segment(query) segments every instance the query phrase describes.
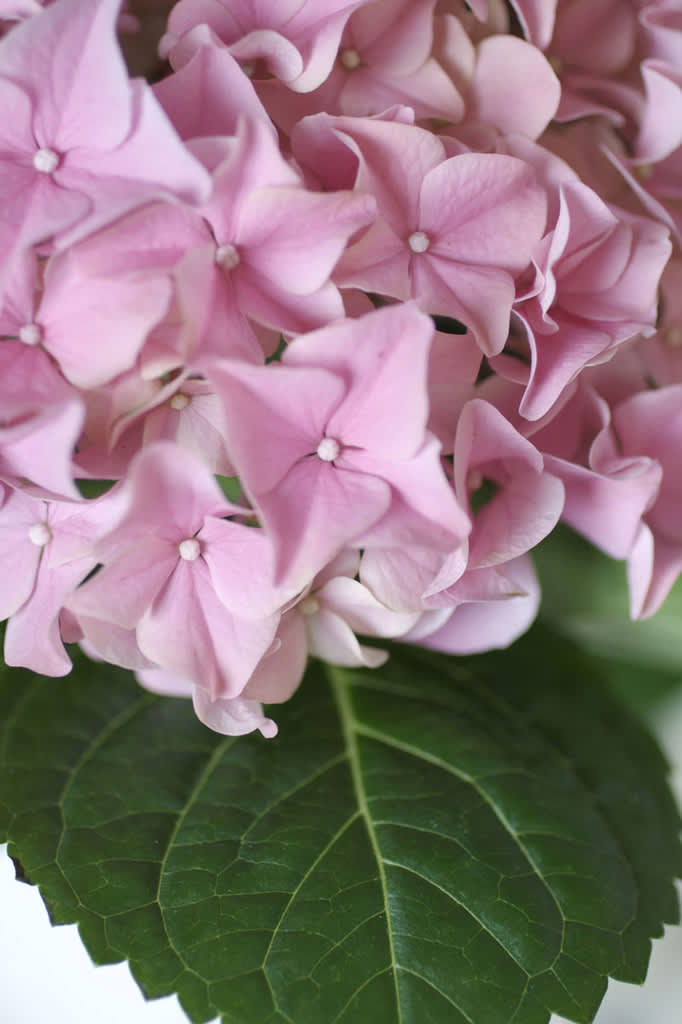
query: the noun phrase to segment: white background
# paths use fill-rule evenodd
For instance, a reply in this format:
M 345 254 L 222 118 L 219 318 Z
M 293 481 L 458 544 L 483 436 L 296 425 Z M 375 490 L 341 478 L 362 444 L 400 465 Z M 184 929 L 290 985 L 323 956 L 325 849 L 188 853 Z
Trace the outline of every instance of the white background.
M 173 1024 L 187 1024 L 187 1019 L 175 996 L 145 1003 L 125 964 L 94 968 L 81 944 L 75 925 L 51 927 L 37 889 L 14 881 L 14 870 L 4 847 L 0 847 L 0 1024 Z M 630 985 L 612 984 L 595 1024 L 679 1024 L 682 1020 L 682 928 L 669 928 L 665 940 L 655 943 L 652 965 L 646 985 L 641 989 Z M 660 715 L 659 734 L 675 769 L 674 784 L 682 799 L 682 699 L 678 699 Z M 561 1024 L 559 1018 L 553 1018 L 553 1024 Z

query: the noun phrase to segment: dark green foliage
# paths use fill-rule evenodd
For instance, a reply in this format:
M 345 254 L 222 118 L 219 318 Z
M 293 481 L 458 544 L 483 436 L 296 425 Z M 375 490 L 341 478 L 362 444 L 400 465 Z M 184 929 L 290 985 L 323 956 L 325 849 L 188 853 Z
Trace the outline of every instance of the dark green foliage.
M 396 647 L 386 667 L 372 672 L 331 669 L 314 662 L 296 698 L 274 712 L 281 728 L 277 740 L 220 738 L 197 723 L 188 702 L 152 697 L 137 687 L 130 674 L 78 658 L 73 675 L 59 681 L 5 668 L 0 683 L 0 825 L 30 882 L 39 885 L 55 921 L 78 921 L 87 948 L 98 963 L 125 958 L 150 997 L 177 991 L 190 1018 L 199 1023 L 219 1014 L 229 1024 L 491 1024 L 546 1024 L 552 1011 L 581 1022 L 592 1021 L 610 975 L 631 980 L 644 978 L 652 938 L 678 916 L 673 879 L 680 869 L 677 813 L 665 782 L 666 766 L 646 731 L 617 703 L 576 648 L 538 626 L 509 652 L 465 659 Z

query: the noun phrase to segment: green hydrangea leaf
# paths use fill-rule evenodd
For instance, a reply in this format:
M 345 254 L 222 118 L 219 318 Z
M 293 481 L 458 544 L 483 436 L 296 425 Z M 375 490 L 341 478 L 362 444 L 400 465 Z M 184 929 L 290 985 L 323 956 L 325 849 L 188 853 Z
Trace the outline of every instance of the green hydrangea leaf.
M 74 673 L 60 681 L 4 668 L 0 682 L 0 825 L 27 879 L 38 885 L 55 921 L 77 921 L 84 941 L 96 963 L 126 959 L 148 997 L 177 992 L 192 1022 L 220 1016 L 228 1024 L 466 1024 L 545 1024 L 553 1011 L 579 1023 L 593 1020 L 609 977 L 643 979 L 653 938 L 678 914 L 673 878 L 680 872 L 679 821 L 666 781 L 666 764 L 646 731 L 612 695 L 583 653 L 541 626 L 508 652 L 460 659 L 397 646 L 384 668 L 372 671 L 337 669 L 312 662 L 295 699 L 274 711 L 281 730 L 277 739 L 219 737 L 197 723 L 188 702 L 147 695 L 127 673 L 77 657 Z

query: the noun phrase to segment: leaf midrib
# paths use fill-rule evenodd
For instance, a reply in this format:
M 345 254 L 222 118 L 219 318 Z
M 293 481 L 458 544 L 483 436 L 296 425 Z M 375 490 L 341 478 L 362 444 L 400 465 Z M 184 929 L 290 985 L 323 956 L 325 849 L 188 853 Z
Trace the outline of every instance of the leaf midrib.
M 371 847 L 376 861 L 385 912 L 392 975 L 394 984 L 397 1014 L 397 1024 L 403 1024 L 402 1007 L 399 990 L 391 914 L 388 897 L 388 888 L 384 863 L 367 800 L 367 796 L 363 781 L 359 753 L 356 741 L 354 718 L 350 703 L 347 686 L 333 666 L 326 666 L 327 671 L 338 712 L 349 761 L 353 787 L 360 813 L 364 819 Z

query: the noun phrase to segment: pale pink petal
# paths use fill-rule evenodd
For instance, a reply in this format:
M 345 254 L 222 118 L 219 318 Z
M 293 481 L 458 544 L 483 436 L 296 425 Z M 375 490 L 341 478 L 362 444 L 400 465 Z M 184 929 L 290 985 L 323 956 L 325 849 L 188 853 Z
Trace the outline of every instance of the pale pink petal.
M 405 75 L 416 70 L 429 57 L 433 39 L 433 12 L 437 0 L 384 0 L 361 6 L 352 16 L 347 27 L 347 34 L 355 46 L 361 47 L 365 59 L 374 66 L 389 68 L 394 75 Z
M 343 550 L 325 566 L 315 578 L 314 585 L 317 588 L 321 587 L 331 579 L 337 576 L 346 576 L 353 579 L 357 574 L 360 566 L 361 554 L 359 550 L 350 547 Z
M 432 313 L 453 317 L 466 325 L 473 335 L 484 354 L 490 356 L 501 352 L 508 339 L 510 314 L 515 292 L 513 279 L 508 272 L 493 266 L 471 266 L 445 258 L 425 254 L 412 259 L 410 271 L 412 280 L 410 293 L 422 308 Z
M 292 151 L 308 182 L 315 186 L 331 191 L 338 189 L 352 189 L 356 181 L 359 162 L 357 154 L 357 147 L 352 147 L 336 132 L 336 118 L 323 111 L 304 117 L 296 122 L 290 129 Z M 286 96 L 280 97 L 282 106 L 286 106 Z
M 78 0 L 60 0 L 9 33 L 0 43 L 0 61 L 5 75 L 27 86 L 36 98 L 34 129 L 38 146 L 47 146 L 61 152 L 83 144 L 85 136 L 93 149 L 110 149 L 121 142 L 127 131 L 129 123 L 128 75 L 116 42 L 115 25 L 121 0 L 103 0 L 85 5 Z M 45 87 L 46 70 L 49 77 L 49 88 Z
M 242 697 L 267 703 L 282 703 L 290 698 L 296 690 L 303 676 L 307 662 L 308 648 L 302 617 L 298 612 L 292 610 L 282 616 L 275 639 L 270 650 L 266 652 L 251 676 L 242 693 Z
M 654 540 L 652 532 L 646 524 L 641 523 L 636 533 L 630 551 L 627 564 L 627 576 L 630 595 L 630 615 L 634 621 L 645 616 L 645 609 L 653 572 L 655 552 Z
M 577 377 L 582 369 L 610 346 L 612 337 L 599 325 L 588 324 L 557 313 L 557 332 L 546 334 L 534 332 L 526 322 L 531 359 L 531 370 L 527 388 L 521 400 L 519 408 L 523 416 L 530 420 L 536 420 L 547 414 L 565 390 Z
M 388 637 L 400 636 L 413 626 L 419 614 L 414 612 L 406 613 L 389 608 L 378 600 L 365 585 L 355 580 L 344 576 L 337 576 L 328 581 L 316 593 L 316 600 L 322 604 L 324 608 L 344 620 L 353 632 L 369 636 Z M 316 616 L 311 616 L 311 626 Z
M 388 652 L 360 645 L 350 625 L 339 615 L 326 608 L 321 608 L 315 615 L 305 616 L 306 631 L 311 655 L 333 664 L 347 667 L 362 666 L 377 668 L 387 660 Z
M 230 698 L 222 697 L 212 700 L 203 687 L 195 686 L 193 693 L 193 707 L 198 719 L 209 728 L 223 735 L 240 736 L 259 730 L 265 738 L 274 738 L 277 734 L 278 728 L 274 721 L 264 716 L 260 703 L 240 697 Z
M 257 620 L 238 618 L 228 611 L 216 595 L 206 564 L 199 558 L 194 563 L 179 559 L 168 581 L 137 626 L 138 643 L 143 654 L 162 667 L 182 677 L 201 681 L 201 689 L 206 690 L 210 698 L 238 696 L 274 638 L 280 616 L 270 616 Z
M 218 244 L 235 242 L 238 237 L 242 207 L 251 193 L 260 189 L 283 186 L 296 187 L 301 184 L 298 174 L 284 159 L 270 129 L 260 120 L 244 118 L 240 121 L 237 136 L 227 141 L 227 154 L 221 161 L 214 174 L 214 188 L 212 196 L 202 209 L 202 213 L 211 226 Z
M 249 265 L 265 276 L 281 289 L 304 295 L 312 293 L 326 283 L 349 238 L 373 219 L 376 208 L 372 195 L 337 192 L 333 194 L 313 193 L 297 188 L 256 190 L 246 199 L 240 214 L 240 226 L 235 242 Z
M 72 662 L 64 647 L 59 626 L 59 614 L 66 598 L 94 566 L 95 559 L 81 559 L 56 569 L 50 567 L 44 557 L 39 566 L 32 595 L 7 623 L 4 654 L 7 665 L 24 667 L 41 674 L 51 676 L 62 676 L 70 673 Z
M 645 457 L 623 458 L 619 467 L 609 476 L 602 475 L 587 468 L 546 455 L 545 462 L 548 470 L 564 482 L 566 498 L 562 519 L 568 523 L 612 557 L 623 558 L 628 556 L 638 532 L 642 516 L 653 500 L 659 488 L 661 475 L 660 467 L 652 460 Z
M 474 385 L 478 375 L 483 357 L 471 334 L 457 335 L 436 331 L 430 353 L 428 377 L 429 405 L 429 429 L 440 441 L 445 455 L 452 454 L 454 438 L 461 408 L 474 394 Z
M 131 628 L 127 629 L 106 621 L 79 614 L 77 621 L 82 631 L 81 645 L 88 657 L 94 660 L 101 660 L 143 674 L 147 671 L 154 675 L 159 670 L 153 670 L 152 664 L 139 650 L 135 629 Z M 155 689 L 153 685 L 148 687 L 156 692 L 168 692 Z M 187 692 L 185 696 L 191 696 L 191 686 Z M 142 685 L 147 685 L 146 680 Z
M 360 581 L 381 603 L 397 612 L 408 614 L 422 608 L 422 596 L 438 574 L 444 559 L 443 554 L 431 548 L 414 545 L 404 548 L 368 548 L 364 551 L 360 568 Z
M 549 62 L 535 46 L 513 36 L 490 36 L 482 41 L 479 47 L 476 65 L 467 100 L 467 113 L 469 117 L 492 123 L 503 133 L 522 133 L 534 140 L 541 134 L 555 115 L 561 95 L 561 85 Z
M 441 163 L 426 174 L 421 188 L 419 226 L 432 240 L 427 253 L 468 264 L 503 268 L 514 275 L 525 269 L 544 231 L 546 216 L 546 200 L 544 191 L 537 186 L 534 169 L 518 158 L 495 154 L 461 154 Z
M 634 158 L 638 161 L 656 162 L 668 156 L 682 144 L 682 74 L 678 75 L 676 81 L 667 66 L 650 60 L 642 62 L 641 73 L 647 95 L 647 100 L 635 145 Z
M 356 542 L 360 548 L 375 544 L 390 547 L 401 545 L 421 545 L 442 550 L 452 550 L 469 534 L 470 524 L 468 516 L 458 503 L 440 463 L 440 444 L 428 434 L 423 444 L 412 459 L 401 461 L 392 461 L 376 458 L 371 451 L 366 452 L 350 449 L 344 456 L 345 462 L 356 471 L 376 474 L 389 484 L 392 492 L 390 508 L 385 516 L 367 529 Z
M 680 19 L 681 14 L 677 0 L 659 0 L 643 7 L 638 19 L 643 40 L 643 49 L 658 60 L 666 62 L 669 66 L 682 68 L 682 23 Z
M 168 541 L 149 535 L 143 541 L 124 550 L 112 563 L 101 568 L 96 575 L 74 593 L 67 602 L 68 606 L 76 615 L 101 620 L 128 630 L 135 629 L 144 613 L 173 571 L 178 560 L 177 546 Z M 87 636 L 87 629 L 84 623 L 84 631 Z
M 338 101 L 338 107 L 341 113 L 354 116 L 362 116 L 380 113 L 395 104 L 404 104 L 412 108 L 419 119 L 430 117 L 443 119 L 456 123 L 464 116 L 464 102 L 449 76 L 434 59 L 429 59 L 408 74 L 394 76 L 375 68 L 360 68 L 348 76 Z
M 66 187 L 79 189 L 93 198 L 95 210 L 88 222 L 88 230 L 92 230 L 135 206 L 170 194 L 190 202 L 199 202 L 207 197 L 210 187 L 210 176 L 182 142 L 147 84 L 137 80 L 131 83 L 131 126 L 126 139 L 115 149 L 103 153 L 83 148 L 64 169 L 62 176 Z
M 47 550 L 47 557 L 50 568 L 55 569 L 74 561 L 94 556 L 96 545 L 120 520 L 125 508 L 126 502 L 122 487 L 114 486 L 99 498 L 85 501 L 75 502 L 54 503 L 50 505 L 49 515 L 50 527 L 54 535 Z
M 154 85 L 154 93 L 181 138 L 187 139 L 208 135 L 235 135 L 240 117 L 258 118 L 268 123 L 267 115 L 250 80 L 244 73 L 235 59 L 226 49 L 210 45 L 201 45 L 183 67 Z
M 453 654 L 471 654 L 494 649 L 507 647 L 530 627 L 537 614 L 540 600 L 540 589 L 530 558 L 523 556 L 506 565 L 505 570 L 517 583 L 519 596 L 513 596 L 506 599 L 479 603 L 468 603 L 457 606 L 442 625 L 427 636 L 414 637 L 415 641 L 427 647 Z M 409 633 L 403 639 L 410 641 L 414 635 Z
M 151 330 L 165 315 L 171 299 L 171 282 L 168 276 L 160 274 L 137 274 L 99 279 L 80 275 L 68 255 L 54 259 L 46 272 L 44 297 L 36 317 L 37 321 L 44 329 L 44 346 L 58 362 L 66 378 L 79 387 L 87 389 L 100 386 L 131 367 Z
M 442 579 L 436 579 L 424 596 L 424 604 L 428 609 L 451 608 L 465 604 L 502 601 L 519 596 L 519 585 L 514 579 L 514 563 L 507 563 L 488 567 L 467 569 L 455 582 L 443 588 L 441 584 L 445 578 L 445 573 L 441 573 Z M 508 564 L 512 564 L 511 579 L 507 572 Z
M 166 56 L 168 50 L 179 38 L 189 32 L 198 24 L 204 24 L 211 28 L 224 42 L 237 40 L 244 30 L 241 23 L 245 17 L 250 17 L 247 11 L 240 16 L 237 9 L 233 10 L 218 0 L 180 0 L 173 8 L 170 14 L 167 34 L 161 42 L 162 50 Z
M 542 50 L 546 49 L 552 38 L 557 4 L 557 0 L 510 0 L 516 11 L 527 38 Z
M 360 171 L 357 181 L 357 187 L 366 189 L 375 195 L 380 212 L 397 235 L 405 237 L 419 226 L 419 195 L 425 175 L 443 161 L 445 154 L 443 143 L 429 132 L 415 126 L 381 120 L 342 117 L 332 120 L 336 130 L 360 158 Z
M 203 553 L 216 593 L 227 609 L 242 618 L 261 618 L 274 614 L 285 602 L 287 595 L 274 588 L 274 561 L 271 541 L 264 531 L 207 515 L 203 526 L 197 536 L 204 549 Z
M 551 531 L 558 521 L 564 502 L 564 489 L 560 480 L 543 471 L 543 459 L 535 447 L 519 433 L 492 404 L 476 399 L 465 405 L 458 424 L 454 453 L 456 491 L 460 502 L 468 505 L 472 494 L 486 479 L 495 485 L 496 493 L 474 516 L 474 526 L 469 539 L 469 567 L 480 568 L 507 562 L 531 549 Z
M 330 282 L 311 294 L 300 296 L 288 289 L 278 287 L 252 269 L 242 275 L 235 290 L 240 310 L 252 317 L 255 322 L 285 335 L 294 335 L 314 330 L 343 316 L 343 301 L 337 288 Z
M 248 63 L 263 59 L 271 73 L 293 89 L 305 68 L 301 54 L 295 45 L 278 32 L 268 29 L 256 29 L 230 45 L 230 52 L 239 62 Z M 320 81 L 309 87 L 314 88 Z M 296 91 L 310 91 L 305 89 Z
M 480 567 L 490 566 L 505 563 L 517 556 L 526 553 L 547 536 L 558 522 L 564 507 L 564 487 L 559 477 L 548 474 L 520 473 L 501 489 L 498 496 L 480 510 L 471 540 L 470 555 L 471 564 Z
M 432 320 L 418 311 L 414 304 L 401 304 L 376 311 L 356 320 L 347 320 L 298 339 L 289 346 L 282 359 L 284 365 L 322 367 L 348 381 L 348 390 L 343 402 L 330 416 L 324 432 L 328 435 L 342 438 L 345 446 L 356 446 L 372 450 L 375 455 L 393 459 L 411 458 L 422 445 L 428 412 L 426 381 L 428 355 L 434 332 Z M 400 406 L 395 405 L 395 397 L 399 391 L 402 395 Z M 411 387 L 403 386 L 408 379 Z
M 653 549 L 644 553 L 641 549 L 648 545 L 647 527 L 643 525 L 641 534 L 635 544 L 628 562 L 628 581 L 631 588 L 631 616 L 636 619 L 645 619 L 655 614 L 660 608 L 682 571 L 682 546 L 678 543 L 670 543 L 659 537 L 653 540 Z M 645 566 L 650 559 L 648 575 Z
M 29 497 L 19 491 L 11 491 L 0 509 L 0 558 L 3 568 L 2 581 L 0 587 L 0 621 L 15 613 L 31 595 L 43 550 L 40 546 L 31 541 L 29 532 L 32 526 L 45 523 L 47 510 L 45 503 Z
M 115 532 L 98 546 L 98 551 L 105 561 L 124 544 L 150 535 L 172 546 L 197 533 L 201 528 L 207 515 L 226 516 L 243 510 L 227 501 L 209 469 L 195 457 L 171 442 L 159 441 L 139 454 L 131 466 L 126 485 L 126 495 L 129 499 L 125 517 L 117 526 Z
M 31 492 L 47 496 L 80 497 L 73 479 L 72 454 L 83 424 L 84 410 L 82 403 L 75 398 L 50 406 L 31 419 L 12 427 L 0 428 L 0 478 L 13 482 L 20 478 L 30 481 L 34 485 Z
M 223 400 L 230 453 L 247 492 L 255 499 L 277 486 L 295 463 L 314 454 L 324 433 L 330 415 L 342 400 L 345 388 L 342 380 L 322 369 L 271 366 L 260 368 L 225 361 L 213 369 L 212 377 Z
M 596 4 L 590 0 L 573 0 L 569 3 L 557 4 L 552 0 L 552 4 L 557 10 L 551 50 L 570 67 L 603 79 L 621 72 L 634 56 L 637 31 L 637 5 L 621 0 L 603 0 Z M 541 0 L 533 0 L 533 7 Z
M 377 476 L 346 470 L 323 461 L 314 454 L 295 465 L 275 489 L 259 496 L 257 504 L 265 527 L 272 535 L 276 551 L 276 582 L 285 582 L 295 589 L 304 587 L 320 569 L 345 546 L 351 543 L 381 519 L 391 503 L 391 490 L 388 484 Z
M 405 300 L 411 297 L 411 287 L 409 274 L 411 257 L 404 238 L 399 237 L 387 222 L 378 219 L 359 240 L 350 246 L 342 256 L 333 275 L 334 281 L 341 287 L 375 291 L 383 295 Z
M 310 92 L 322 84 L 332 67 L 346 23 L 353 10 L 367 0 L 306 0 L 294 16 L 287 30 L 292 32 L 292 38 L 298 37 L 300 49 L 305 61 L 305 68 L 295 81 L 289 82 L 290 87 L 298 92 Z

